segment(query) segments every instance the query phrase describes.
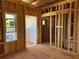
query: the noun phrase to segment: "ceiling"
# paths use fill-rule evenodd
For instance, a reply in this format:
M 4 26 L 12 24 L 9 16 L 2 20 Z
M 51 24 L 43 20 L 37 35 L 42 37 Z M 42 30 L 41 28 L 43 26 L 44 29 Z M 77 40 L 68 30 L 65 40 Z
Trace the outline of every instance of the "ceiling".
M 32 4 L 36 6 L 39 6 L 47 4 L 52 2 L 59 1 L 61 0 L 22 0 L 28 3 Z
M 31 3 L 36 1 L 38 0 L 21 0 L 26 2 L 28 3 Z

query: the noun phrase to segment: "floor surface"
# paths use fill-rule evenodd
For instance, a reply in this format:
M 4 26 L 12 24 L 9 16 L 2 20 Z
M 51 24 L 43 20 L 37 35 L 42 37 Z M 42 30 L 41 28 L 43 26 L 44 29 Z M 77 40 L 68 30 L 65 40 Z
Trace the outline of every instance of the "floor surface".
M 30 47 L 25 50 L 18 53 L 7 55 L 3 57 L 0 57 L 0 59 L 79 59 L 79 57 L 77 56 L 73 56 L 65 54 L 62 52 L 54 48 L 50 48 L 49 45 L 42 44 L 38 44 L 38 45 L 31 47 Z

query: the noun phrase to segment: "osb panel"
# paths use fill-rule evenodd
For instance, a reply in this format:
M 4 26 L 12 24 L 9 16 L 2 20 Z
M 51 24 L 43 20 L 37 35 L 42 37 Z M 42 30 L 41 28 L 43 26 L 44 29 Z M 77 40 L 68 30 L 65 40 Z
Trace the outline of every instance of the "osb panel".
M 2 31 L 3 29 L 2 30 L 3 26 L 2 23 L 3 25 L 2 17 L 2 13 L 0 13 L 0 41 L 4 41 L 2 39 Z
M 16 42 L 6 43 L 5 44 L 5 53 L 7 54 L 12 53 L 18 51 L 19 51 L 25 48 L 25 15 L 32 15 L 37 16 L 37 12 L 38 12 L 35 8 L 34 10 L 35 6 L 33 9 L 33 5 L 32 8 L 30 4 L 29 6 L 27 3 L 22 2 L 19 0 L 18 1 L 20 2 L 18 2 L 15 0 L 2 0 L 3 2 L 3 7 L 2 5 L 4 14 L 5 12 L 10 13 L 15 13 L 17 16 L 17 36 L 18 34 L 17 38 L 18 37 Z M 3 32 L 2 29 L 1 32 Z M 3 40 L 2 36 L 1 37 Z M 0 26 L 1 26 L 1 25 L 0 24 Z M 3 33 L 2 34 L 3 36 Z M 39 40 L 39 37 L 38 38 Z
M 5 45 L 0 45 L 0 55 L 4 53 L 4 48 L 3 50 L 4 46 Z
M 18 39 L 17 46 L 17 51 L 21 51 L 21 50 L 25 49 L 25 40 L 24 39 L 20 39 L 19 41 Z
M 11 53 L 11 43 L 6 43 L 5 46 L 5 54 L 7 54 Z
M 2 0 L 0 0 L 0 10 L 2 10 Z
M 25 20 L 24 20 L 24 16 L 23 16 L 24 14 L 23 14 L 23 10 L 22 10 L 24 8 L 20 7 L 20 8 L 18 8 L 18 9 L 20 12 L 17 12 L 18 13 L 18 19 L 17 18 L 18 44 L 17 45 L 18 50 L 22 50 L 25 46 L 24 44 L 25 43 L 25 23 L 24 22 Z M 20 8 L 22 8 L 21 10 Z
M 15 41 L 11 43 L 11 52 L 13 53 L 17 51 L 17 41 Z
M 78 41 L 76 42 L 79 42 L 79 11 L 78 12 L 78 22 L 77 27 L 78 25 L 77 32 L 77 39 Z M 79 43 L 77 45 L 77 51 L 79 54 Z
M 16 52 L 18 49 L 19 46 L 19 50 L 24 49 L 25 48 L 25 44 L 24 46 L 25 40 L 24 42 L 25 38 L 25 37 L 24 33 L 25 35 L 24 28 L 25 28 L 24 23 L 24 18 L 23 9 L 23 5 L 19 3 L 17 4 L 14 2 L 13 2 L 6 0 L 7 1 L 3 1 L 3 8 L 4 12 L 11 13 L 15 13 L 17 16 L 17 33 L 18 37 L 17 35 L 18 39 L 17 37 L 17 42 L 5 43 L 5 50 L 6 54 Z M 21 40 L 21 41 L 20 42 L 20 40 Z M 18 45 L 18 43 L 19 43 L 19 44 Z M 22 44 L 21 45 L 21 43 L 22 43 Z
M 4 52 L 4 45 L 3 42 L 4 44 L 3 35 L 3 22 L 2 17 L 2 13 L 0 13 L 0 54 L 3 54 Z
M 15 42 L 9 42 L 5 44 L 5 52 L 6 54 L 13 53 L 17 51 L 17 41 L 13 41 Z
M 3 0 L 3 11 L 6 12 L 16 12 L 16 3 L 15 2 L 11 2 L 7 0 Z

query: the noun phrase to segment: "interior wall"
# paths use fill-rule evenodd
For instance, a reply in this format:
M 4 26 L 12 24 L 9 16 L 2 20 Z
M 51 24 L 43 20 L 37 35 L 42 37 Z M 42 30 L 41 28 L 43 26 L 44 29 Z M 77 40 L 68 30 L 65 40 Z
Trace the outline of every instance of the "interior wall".
M 77 27 L 79 27 L 77 23 L 78 23 L 78 17 L 79 15 L 77 13 L 79 12 L 78 8 L 79 10 L 79 4 L 78 3 L 79 1 L 78 0 L 74 1 L 76 0 L 70 0 L 72 1 L 68 0 L 66 1 L 64 1 L 59 3 L 53 4 L 49 6 L 45 7 L 43 7 L 42 16 L 43 17 L 47 17 L 48 16 L 53 17 L 51 16 L 55 15 L 55 21 L 56 19 L 55 26 L 55 32 L 56 30 L 55 38 L 56 42 L 55 40 L 55 47 L 60 48 L 66 50 L 66 52 L 72 53 L 73 55 L 73 53 L 78 54 L 79 53 L 78 49 L 79 51 L 79 45 L 78 41 L 79 43 L 78 34 L 79 36 L 78 31 L 79 28 Z
M 0 24 L 2 24 L 2 25 L 0 25 L 0 27 L 2 30 L 0 31 L 1 35 L 0 36 L 1 36 L 1 39 L 0 40 L 4 40 L 3 42 L 5 43 L 3 43 L 4 45 L 3 46 L 4 46 L 4 48 L 2 48 L 3 49 L 3 51 L 5 51 L 5 52 L 3 52 L 3 54 L 9 54 L 9 53 L 13 53 L 13 52 L 21 51 L 21 50 L 24 50 L 27 47 L 25 45 L 26 42 L 25 42 L 25 15 L 33 15 L 33 16 L 38 16 L 37 9 L 34 7 L 30 5 L 29 5 L 26 3 L 21 1 L 16 1 L 16 0 L 11 1 L 11 0 L 1 0 L 2 1 L 2 6 L 0 7 L 0 13 L 2 13 L 2 14 L 0 14 L 2 17 L 1 17 L 1 21 Z M 18 40 L 17 41 L 11 42 L 10 43 L 6 43 L 6 41 L 5 41 L 5 25 L 4 25 L 5 24 L 5 17 L 4 16 L 5 16 L 6 11 L 7 13 L 13 13 L 17 15 L 17 38 Z M 38 38 L 39 36 L 37 36 L 38 39 L 40 39 Z M 39 32 L 37 28 L 37 31 Z M 38 23 L 37 26 L 38 26 Z M 37 21 L 38 22 L 38 20 Z M 1 8 L 2 7 L 2 8 Z M 3 11 L 3 12 L 2 11 Z
M 3 54 L 4 52 L 4 45 L 3 42 L 4 44 L 3 40 L 4 42 L 3 38 L 3 34 L 2 36 L 3 32 L 3 24 L 2 26 L 3 22 L 2 17 L 2 13 L 0 13 L 0 54 Z

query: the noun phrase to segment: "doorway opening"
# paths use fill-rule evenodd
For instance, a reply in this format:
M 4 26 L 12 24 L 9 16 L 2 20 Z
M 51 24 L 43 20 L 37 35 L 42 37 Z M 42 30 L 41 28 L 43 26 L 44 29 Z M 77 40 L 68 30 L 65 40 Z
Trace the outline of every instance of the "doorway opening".
M 50 17 L 42 17 L 41 24 L 41 43 L 45 44 L 50 45 Z
M 51 16 L 52 19 L 50 20 L 51 22 L 50 29 L 51 27 L 50 35 L 51 33 L 50 37 L 51 37 L 50 41 L 51 40 L 50 44 L 52 45 L 50 46 L 55 46 L 55 15 Z
M 26 47 L 31 47 L 37 44 L 37 17 L 28 15 L 26 15 L 25 18 L 25 28 L 26 34 L 25 32 L 26 38 Z

